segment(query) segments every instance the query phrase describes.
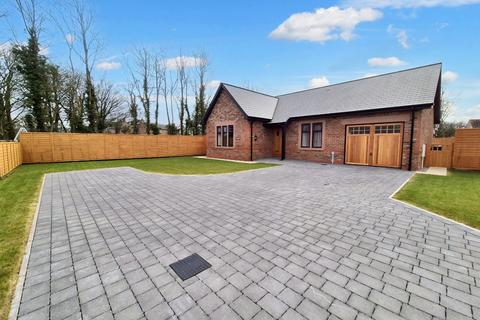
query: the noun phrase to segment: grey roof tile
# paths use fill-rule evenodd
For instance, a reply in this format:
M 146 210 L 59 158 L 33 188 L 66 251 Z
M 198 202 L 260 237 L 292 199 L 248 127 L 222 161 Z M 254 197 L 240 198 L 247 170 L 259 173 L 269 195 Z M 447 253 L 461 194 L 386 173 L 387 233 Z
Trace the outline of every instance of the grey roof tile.
M 250 117 L 268 119 L 272 119 L 277 103 L 278 99 L 275 97 L 242 88 L 227 84 L 223 84 L 224 86 L 236 101 L 247 115 Z
M 275 97 L 224 83 L 223 86 L 232 96 L 248 117 L 267 119 L 274 123 L 282 123 L 291 118 L 307 116 L 335 114 L 418 105 L 433 104 L 436 96 L 438 83 L 440 78 L 442 64 L 434 64 L 425 66 L 341 83 L 323 87 L 305 90 L 282 95 Z

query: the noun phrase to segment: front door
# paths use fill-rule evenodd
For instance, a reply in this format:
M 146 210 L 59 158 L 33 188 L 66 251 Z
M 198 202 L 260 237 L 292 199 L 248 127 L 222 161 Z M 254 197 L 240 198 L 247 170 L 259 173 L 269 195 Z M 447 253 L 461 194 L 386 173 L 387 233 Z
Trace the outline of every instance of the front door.
M 273 156 L 278 157 L 282 156 L 281 155 L 282 145 L 282 135 L 281 128 L 275 128 L 274 130 L 273 149 Z
M 346 134 L 345 157 L 345 163 L 350 164 L 389 167 L 393 167 L 397 168 L 401 166 L 402 150 L 402 143 L 403 125 L 400 123 L 386 124 L 361 125 L 347 126 Z

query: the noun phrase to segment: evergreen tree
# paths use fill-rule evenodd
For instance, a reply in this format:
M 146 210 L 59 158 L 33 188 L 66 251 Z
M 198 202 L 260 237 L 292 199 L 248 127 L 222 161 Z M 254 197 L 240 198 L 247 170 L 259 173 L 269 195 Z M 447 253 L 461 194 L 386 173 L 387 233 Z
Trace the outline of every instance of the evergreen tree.
M 46 116 L 46 108 L 45 104 L 47 100 L 46 94 L 47 76 L 47 65 L 46 58 L 40 54 L 40 49 L 39 42 L 36 30 L 32 28 L 28 31 L 29 37 L 27 44 L 23 45 L 17 45 L 12 49 L 17 63 L 17 69 L 22 77 L 24 83 L 25 93 L 24 102 L 25 106 L 29 111 L 33 117 L 35 125 L 33 129 L 37 131 L 46 131 L 46 126 L 45 122 Z
M 86 86 L 85 91 L 84 104 L 85 102 L 85 109 L 87 116 L 88 128 L 88 132 L 97 132 L 97 111 L 96 113 L 97 105 L 97 99 L 95 91 L 95 87 L 89 74 L 87 74 L 85 86 Z

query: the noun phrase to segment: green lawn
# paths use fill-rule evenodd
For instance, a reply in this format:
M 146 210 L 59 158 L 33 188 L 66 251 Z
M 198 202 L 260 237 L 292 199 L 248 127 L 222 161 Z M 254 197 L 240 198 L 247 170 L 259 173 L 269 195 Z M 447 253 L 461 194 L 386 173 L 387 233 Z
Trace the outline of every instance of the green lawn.
M 24 249 L 37 200 L 42 177 L 45 173 L 76 170 L 128 166 L 147 171 L 171 174 L 213 174 L 226 173 L 270 167 L 276 165 L 263 163 L 240 163 L 206 159 L 201 159 L 193 157 L 174 157 L 168 158 L 103 161 L 23 165 L 14 170 L 10 175 L 0 181 L 0 319 L 6 319 L 9 311 L 9 305 Z
M 416 174 L 395 196 L 395 198 L 439 214 L 446 217 L 476 228 L 480 228 L 480 172 L 451 170 L 447 176 L 437 176 L 421 174 Z

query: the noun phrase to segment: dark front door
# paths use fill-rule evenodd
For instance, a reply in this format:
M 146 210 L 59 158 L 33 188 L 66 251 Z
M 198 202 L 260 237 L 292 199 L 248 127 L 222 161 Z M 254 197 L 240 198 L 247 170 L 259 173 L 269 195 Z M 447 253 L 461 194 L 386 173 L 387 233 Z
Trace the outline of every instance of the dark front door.
M 274 130 L 273 149 L 273 156 L 275 157 L 279 157 L 281 156 L 282 148 L 282 135 L 281 128 L 275 128 Z

